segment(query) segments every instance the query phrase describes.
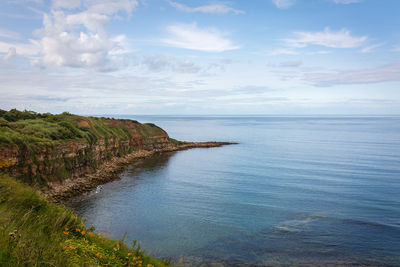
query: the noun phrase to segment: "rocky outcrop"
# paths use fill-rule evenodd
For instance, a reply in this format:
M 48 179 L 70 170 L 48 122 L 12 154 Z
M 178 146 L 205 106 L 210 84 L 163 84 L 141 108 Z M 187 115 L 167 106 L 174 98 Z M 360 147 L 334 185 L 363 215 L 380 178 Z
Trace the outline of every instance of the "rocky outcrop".
M 75 179 L 69 179 L 62 182 L 50 182 L 48 189 L 43 192 L 50 199 L 54 201 L 59 202 L 92 190 L 99 185 L 115 180 L 119 178 L 119 173 L 123 171 L 124 168 L 138 158 L 148 157 L 157 153 L 165 152 L 169 152 L 194 148 L 202 148 L 217 147 L 225 145 L 233 144 L 235 143 L 221 142 L 186 142 L 188 143 L 174 144 L 170 144 L 163 147 L 150 150 L 138 150 L 121 157 L 115 157 L 99 166 L 95 172 Z
M 10 145 L 6 146 L 0 146 L 0 169 L 9 168 L 7 167 L 15 166 L 18 162 L 18 148 L 17 146 L 13 146 Z

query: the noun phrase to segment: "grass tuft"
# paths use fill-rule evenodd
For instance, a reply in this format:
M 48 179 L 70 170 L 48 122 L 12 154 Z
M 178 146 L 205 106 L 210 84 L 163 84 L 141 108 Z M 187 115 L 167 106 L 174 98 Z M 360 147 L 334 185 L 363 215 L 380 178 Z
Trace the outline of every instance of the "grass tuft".
M 141 251 L 134 241 L 132 248 L 124 244 L 124 240 L 116 241 L 93 232 L 93 228 L 87 229 L 84 225 L 83 221 L 66 208 L 49 202 L 30 187 L 21 183 L 12 177 L 0 176 L 0 266 L 142 266 L 146 267 L 155 266 L 169 266 L 169 264 L 152 258 Z

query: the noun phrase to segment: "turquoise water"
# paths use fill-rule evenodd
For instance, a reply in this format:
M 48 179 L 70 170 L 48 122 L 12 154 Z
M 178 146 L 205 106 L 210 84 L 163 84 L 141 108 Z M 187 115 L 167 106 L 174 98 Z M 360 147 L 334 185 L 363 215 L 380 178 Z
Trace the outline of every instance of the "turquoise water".
M 121 180 L 104 185 L 100 192 L 77 198 L 70 205 L 81 216 L 87 219 L 87 225 L 95 225 L 98 231 L 118 239 L 126 233 L 128 241 L 141 240 L 143 248 L 154 256 L 169 258 L 175 263 L 182 262 L 188 266 L 218 263 L 228 266 L 249 265 L 299 265 L 303 264 L 368 265 L 400 266 L 400 117 L 179 117 L 135 116 L 131 118 L 144 122 L 153 122 L 166 130 L 171 137 L 181 140 L 200 141 L 236 141 L 241 144 L 218 148 L 196 149 L 164 154 L 136 162 L 121 174 Z

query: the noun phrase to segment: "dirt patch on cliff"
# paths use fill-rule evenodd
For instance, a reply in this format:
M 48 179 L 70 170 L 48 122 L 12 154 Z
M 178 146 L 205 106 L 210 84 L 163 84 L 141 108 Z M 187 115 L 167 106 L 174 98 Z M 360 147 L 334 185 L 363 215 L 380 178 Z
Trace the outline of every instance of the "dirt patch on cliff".
M 90 128 L 90 125 L 88 121 L 84 120 L 81 120 L 77 122 L 77 124 L 79 127 L 83 127 Z

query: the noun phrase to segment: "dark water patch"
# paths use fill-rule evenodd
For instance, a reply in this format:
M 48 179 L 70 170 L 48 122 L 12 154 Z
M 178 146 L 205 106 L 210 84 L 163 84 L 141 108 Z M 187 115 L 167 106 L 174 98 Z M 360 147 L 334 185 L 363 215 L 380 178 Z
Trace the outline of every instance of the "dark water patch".
M 219 257 L 223 256 L 223 264 L 226 266 L 240 266 L 240 263 L 246 263 L 250 266 L 260 266 L 264 264 L 272 266 L 333 266 L 366 266 L 397 266 L 400 259 L 399 255 L 394 253 L 391 257 L 382 257 L 380 248 L 373 251 L 349 251 L 345 249 L 344 240 L 339 236 L 334 236 L 326 231 L 322 231 L 316 235 L 317 228 L 320 227 L 318 220 L 329 220 L 329 218 L 311 215 L 310 216 L 284 221 L 272 230 L 268 228 L 246 238 L 232 237 L 219 239 L 197 251 L 191 252 L 199 258 L 205 259 L 202 264 L 212 264 Z M 284 226 L 286 230 L 276 230 Z

